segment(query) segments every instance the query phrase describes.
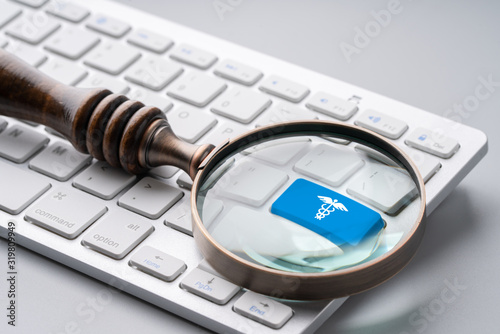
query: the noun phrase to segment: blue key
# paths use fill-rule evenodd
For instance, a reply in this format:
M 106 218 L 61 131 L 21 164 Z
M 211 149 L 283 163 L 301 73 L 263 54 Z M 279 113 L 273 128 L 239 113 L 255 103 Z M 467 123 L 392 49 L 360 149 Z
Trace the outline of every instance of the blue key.
M 385 224 L 380 214 L 373 210 L 357 202 L 334 191 L 304 179 L 297 179 L 272 205 L 271 212 L 311 230 L 328 239 L 339 246 L 345 244 L 356 246 L 366 238 L 376 235 L 384 228 Z

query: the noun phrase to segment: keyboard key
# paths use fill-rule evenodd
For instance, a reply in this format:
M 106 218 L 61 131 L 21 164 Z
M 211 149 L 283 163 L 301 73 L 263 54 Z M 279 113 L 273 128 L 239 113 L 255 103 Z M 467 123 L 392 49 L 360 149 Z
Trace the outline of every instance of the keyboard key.
M 1 2 L 2 9 L 0 12 L 0 27 L 2 27 L 9 22 L 21 14 L 22 10 L 16 6 L 10 3 L 6 2 Z
M 0 156 L 17 163 L 23 163 L 42 148 L 49 142 L 49 138 L 35 131 L 20 125 L 13 125 L 0 133 Z
M 51 3 L 47 9 L 47 13 L 51 14 L 60 18 L 65 19 L 71 22 L 76 23 L 80 22 L 90 14 L 88 10 L 84 8 L 74 4 L 66 2 L 56 1 L 58 2 Z
M 191 211 L 191 207 L 189 201 L 185 200 L 182 204 L 168 211 L 165 217 L 165 224 L 170 227 L 174 229 L 189 235 L 193 236 L 192 226 Z M 206 204 L 202 213 L 203 224 L 207 227 L 211 224 L 216 217 L 222 212 L 223 208 L 223 202 L 219 200 L 213 199 L 206 199 Z
M 217 276 L 197 268 L 195 268 L 180 282 L 180 287 L 194 294 L 220 305 L 226 304 L 240 289 L 240 287 Z
M 46 38 L 59 28 L 61 24 L 45 15 L 42 17 L 39 15 L 27 15 L 19 18 L 6 29 L 6 34 L 31 44 L 37 44 Z
M 130 89 L 128 85 L 122 81 L 108 76 L 103 74 L 93 74 L 86 77 L 83 81 L 78 84 L 78 87 L 87 88 L 106 88 L 113 92 L 117 94 L 126 94 Z
M 65 188 L 61 187 L 54 190 L 42 199 L 34 204 L 26 213 L 25 219 L 30 222 L 40 226 L 62 236 L 68 239 L 74 239 L 105 213 L 107 209 L 102 202 L 85 194 L 71 188 Z
M 218 126 L 214 129 L 206 139 L 206 142 L 212 144 L 216 146 L 220 145 L 228 139 L 233 138 L 244 133 L 249 129 L 237 123 L 232 122 L 228 121 L 224 121 Z
M 0 169 L 3 173 L 0 173 L 0 183 L 3 190 L 0 193 L 0 209 L 14 215 L 18 214 L 39 197 L 48 190 L 52 185 L 39 175 L 27 172 L 15 167 L 0 161 Z
M 288 103 L 281 103 L 273 107 L 262 116 L 257 122 L 256 126 L 258 127 L 284 122 L 303 120 L 317 119 L 316 115 L 310 111 Z
M 227 85 L 222 80 L 199 73 L 191 72 L 176 80 L 167 92 L 168 95 L 199 107 L 202 107 L 206 105 L 226 89 Z
M 293 312 L 290 307 L 269 298 L 260 295 L 250 291 L 248 291 L 235 302 L 233 309 L 235 312 L 249 318 L 275 329 L 281 328 L 292 316 Z
M 6 128 L 8 123 L 7 122 L 5 119 L 1 118 L 0 119 L 0 132 L 1 132 Z
M 151 51 L 158 53 L 163 53 L 173 45 L 173 41 L 168 38 L 145 29 L 139 29 L 132 32 L 127 40 L 131 44 L 145 49 Z
M 46 74 L 56 80 L 64 84 L 69 85 L 74 85 L 82 80 L 87 75 L 87 71 L 78 65 L 72 62 L 67 61 L 62 59 L 51 59 L 42 65 L 41 65 L 39 69 Z
M 108 200 L 114 197 L 122 190 L 136 180 L 136 176 L 127 173 L 123 170 L 119 168 L 110 167 L 106 162 L 98 161 L 85 170 L 76 177 L 74 178 L 73 185 L 78 188 L 90 193 L 98 197 Z
M 214 71 L 215 74 L 230 80 L 246 85 L 250 86 L 257 82 L 263 75 L 260 71 L 254 68 L 229 59 L 226 59 L 217 66 Z
M 132 256 L 129 262 L 129 265 L 150 275 L 168 282 L 175 280 L 181 273 L 185 271 L 187 267 L 185 263 L 181 260 L 152 247 L 148 246 L 144 246 Z
M 417 128 L 406 138 L 405 143 L 410 146 L 425 152 L 427 152 L 442 158 L 449 158 L 455 154 L 460 147 L 459 143 L 455 140 L 441 133 L 427 129 L 421 128 Z
M 194 143 L 213 127 L 218 123 L 214 116 L 203 111 L 186 106 L 183 106 L 168 115 L 169 122 L 178 137 L 190 143 Z
M 287 164 L 305 148 L 310 140 L 310 139 L 302 137 L 297 137 L 295 138 L 285 138 L 259 144 L 244 151 L 245 154 L 250 154 L 254 158 L 270 162 L 274 164 L 283 166 Z
M 45 4 L 48 0 L 12 0 L 21 4 L 29 6 L 34 8 L 38 8 Z
M 146 105 L 150 106 L 154 106 L 165 112 L 169 111 L 173 106 L 172 102 L 168 99 L 153 92 L 143 89 L 134 89 L 127 95 L 131 100 L 135 100 L 140 101 Z
M 311 109 L 322 113 L 340 120 L 347 120 L 355 114 L 358 109 L 357 105 L 355 103 L 345 100 L 339 98 L 329 94 L 322 92 L 318 92 L 307 102 L 306 106 Z
M 66 181 L 82 168 L 91 162 L 92 158 L 91 156 L 77 152 L 71 145 L 61 142 L 56 142 L 51 145 L 29 162 L 30 168 L 55 179 L 61 181 Z
M 177 189 L 150 177 L 145 177 L 124 194 L 118 201 L 119 205 L 127 209 L 151 219 L 155 219 L 158 218 L 167 210 L 183 197 L 183 192 Z
M 370 164 L 362 170 L 358 176 L 348 185 L 347 192 L 351 195 L 385 212 L 390 215 L 395 215 L 401 209 L 408 204 L 410 200 L 418 194 L 413 181 L 409 176 L 400 171 L 388 166 L 380 164 Z
M 244 161 L 231 169 L 219 180 L 220 184 L 225 184 L 224 188 L 220 189 L 221 195 L 257 207 L 262 205 L 289 179 L 286 173 L 279 170 L 256 162 Z
M 176 182 L 179 186 L 180 187 L 189 190 L 191 190 L 193 184 L 193 180 L 191 179 L 187 173 L 183 172 L 178 178 Z
M 154 231 L 152 224 L 145 219 L 134 214 L 124 211 L 110 213 L 93 226 L 85 235 L 82 240 L 82 245 L 115 259 L 121 259 L 125 256 L 148 236 Z
M 141 60 L 132 66 L 125 75 L 125 79 L 132 82 L 150 89 L 157 91 L 162 89 L 173 80 L 180 75 L 183 71 L 182 67 L 172 62 L 156 56 L 152 56 Z
M 108 73 L 111 74 L 119 74 L 128 67 L 140 57 L 140 53 L 137 51 L 125 45 L 109 42 L 101 44 L 89 53 L 83 63 L 87 65 Z
M 378 133 L 382 135 L 391 139 L 397 139 L 408 129 L 408 125 L 404 122 L 400 120 L 384 114 L 374 110 L 366 110 L 355 122 L 355 124 L 361 126 Z
M 161 167 L 157 167 L 150 170 L 149 173 L 162 178 L 167 179 L 168 179 L 174 176 L 180 169 L 176 167 L 170 166 L 159 166 Z
M 9 42 L 5 39 L 1 37 L 0 38 L 0 48 L 4 48 L 8 43 Z
M 247 124 L 254 120 L 258 115 L 271 105 L 271 100 L 266 96 L 244 88 L 235 87 L 218 98 L 211 109 L 212 112 L 224 116 L 242 123 Z
M 86 25 L 89 28 L 112 37 L 119 38 L 126 34 L 131 28 L 130 25 L 122 21 L 100 14 L 102 15 L 96 15 L 91 18 Z
M 99 43 L 99 38 L 90 32 L 73 27 L 66 27 L 58 32 L 47 41 L 45 48 L 55 53 L 71 59 L 78 59 L 92 48 Z
M 298 172 L 330 185 L 334 187 L 338 187 L 364 165 L 364 161 L 358 156 L 358 154 L 349 150 L 338 149 L 326 144 L 320 144 L 311 150 L 301 159 L 295 164 L 294 169 Z
M 184 63 L 197 67 L 201 69 L 206 69 L 210 67 L 217 59 L 215 55 L 187 44 L 180 44 L 175 50 L 174 49 L 170 55 L 171 58 Z
M 12 42 L 8 44 L 6 50 L 10 52 L 30 65 L 30 66 L 37 67 L 43 63 L 47 59 L 46 55 L 39 51 L 35 48 L 26 44 L 18 42 Z
M 303 98 L 309 94 L 309 89 L 302 85 L 288 80 L 278 76 L 273 75 L 267 78 L 258 89 L 268 93 L 296 103 L 301 101 Z
M 403 148 L 404 150 L 416 165 L 425 183 L 435 174 L 441 169 L 442 165 L 438 159 L 430 155 L 420 151 L 409 148 Z

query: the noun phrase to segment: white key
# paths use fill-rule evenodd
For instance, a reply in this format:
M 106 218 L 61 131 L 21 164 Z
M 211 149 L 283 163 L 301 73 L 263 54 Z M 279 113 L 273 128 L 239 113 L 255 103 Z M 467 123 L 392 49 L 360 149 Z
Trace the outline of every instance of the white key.
M 23 126 L 17 125 L 13 125 L 0 133 L 0 156 L 17 163 L 23 163 L 42 148 L 49 142 L 49 138 L 35 131 Z
M 5 39 L 1 37 L 0 38 L 0 48 L 4 48 L 8 43 L 9 42 Z
M 300 102 L 304 97 L 308 95 L 309 89 L 302 85 L 288 80 L 278 76 L 273 75 L 267 78 L 261 85 L 259 89 L 270 94 L 274 95 L 293 102 Z
M 128 174 L 123 170 L 119 168 L 110 167 L 106 162 L 98 161 L 85 170 L 76 177 L 74 178 L 73 185 L 78 188 L 104 199 L 108 200 L 114 197 L 122 190 L 136 180 L 136 176 Z
M 310 111 L 288 103 L 281 103 L 273 107 L 262 116 L 257 122 L 256 126 L 259 127 L 271 124 L 300 120 L 304 120 L 317 119 L 316 115 L 315 115 Z
M 41 65 L 39 69 L 46 74 L 56 80 L 64 84 L 69 85 L 74 85 L 79 82 L 87 75 L 87 71 L 78 65 L 72 62 L 67 61 L 63 59 L 51 59 L 42 65 Z
M 47 229 L 68 239 L 74 239 L 99 218 L 108 210 L 105 205 L 100 201 L 74 189 L 61 187 L 54 190 L 42 199 L 34 204 L 26 213 L 25 219 L 28 221 Z
M 227 85 L 219 78 L 211 77 L 201 73 L 191 72 L 176 80 L 167 92 L 168 95 L 199 107 L 205 106 L 223 91 L 226 89 Z
M 181 282 L 180 287 L 194 294 L 220 305 L 226 304 L 240 289 L 240 287 L 215 275 L 204 271 L 198 268 L 194 268 Z
M 22 4 L 35 8 L 38 8 L 45 4 L 48 0 L 13 0 L 15 1 Z
M 179 186 L 180 187 L 186 189 L 191 190 L 193 183 L 193 181 L 186 172 L 182 172 L 180 176 L 178 178 L 176 182 Z
M 191 207 L 189 202 L 190 201 L 186 200 L 178 206 L 169 210 L 165 216 L 165 224 L 170 227 L 186 234 L 193 236 L 191 214 Z M 201 217 L 204 225 L 208 227 L 214 220 L 223 210 L 223 202 L 219 200 L 213 199 L 206 199 L 206 203 L 202 212 Z
M 356 197 L 391 215 L 397 214 L 399 210 L 408 204 L 409 202 L 417 193 L 413 180 L 407 175 L 395 168 L 388 166 L 374 163 L 369 165 L 363 169 L 357 177 L 348 185 L 347 192 L 351 195 Z
M 210 143 L 216 146 L 220 145 L 228 139 L 233 138 L 249 130 L 248 128 L 237 123 L 229 121 L 225 121 L 215 128 L 206 139 L 206 142 Z
M 56 1 L 56 2 L 50 4 L 47 9 L 47 13 L 51 14 L 60 18 L 65 19 L 71 22 L 76 23 L 80 22 L 91 13 L 86 9 L 77 5 L 67 2 Z
M 18 214 L 50 188 L 51 186 L 49 182 L 41 176 L 34 173 L 29 173 L 3 162 L 0 162 L 0 170 L 3 170 L 0 174 L 0 183 L 3 190 L 0 193 L 0 209 L 14 215 Z
M 149 173 L 162 178 L 167 179 L 168 179 L 174 176 L 180 169 L 172 166 L 159 166 L 161 167 L 157 167 L 150 170 Z
M 30 168 L 46 175 L 60 181 L 66 181 L 86 165 L 90 163 L 92 159 L 91 156 L 77 152 L 71 145 L 61 142 L 56 142 L 51 145 L 29 162 Z
M 119 38 L 126 34 L 130 29 L 130 25 L 124 22 L 110 17 L 105 15 L 100 14 L 94 16 L 90 19 L 86 25 L 89 28 L 107 35 L 112 37 Z
M 426 182 L 441 169 L 442 165 L 438 159 L 432 156 L 421 151 L 406 147 L 403 147 L 404 150 L 416 165 L 425 183 Z
M 171 58 L 184 63 L 197 67 L 201 69 L 206 69 L 212 65 L 218 58 L 213 54 L 187 44 L 181 44 L 175 50 L 174 49 L 170 55 Z
M 168 99 L 156 93 L 143 89 L 134 89 L 127 95 L 131 99 L 140 101 L 146 105 L 150 106 L 154 106 L 165 112 L 169 111 L 173 107 L 173 103 Z
M 137 51 L 125 45 L 109 42 L 107 42 L 100 45 L 89 53 L 83 63 L 87 65 L 111 74 L 119 74 L 128 67 L 140 57 L 140 53 Z
M 455 140 L 443 134 L 439 131 L 433 131 L 428 129 L 422 128 L 417 128 L 406 138 L 405 143 L 410 146 L 418 149 L 432 154 L 442 158 L 449 158 L 455 154 L 460 147 L 459 143 Z
M 240 63 L 230 59 L 227 59 L 223 61 L 215 68 L 214 73 L 220 76 L 248 86 L 252 85 L 258 81 L 263 75 L 262 72 L 254 68 Z
M 132 66 L 127 72 L 125 76 L 127 80 L 150 89 L 158 91 L 162 89 L 173 80 L 180 75 L 183 71 L 182 67 L 177 64 L 156 56 L 152 56 L 141 60 Z
M 355 122 L 355 124 L 366 128 L 378 133 L 391 139 L 397 139 L 408 129 L 408 125 L 404 122 L 400 120 L 384 114 L 374 110 L 366 110 Z
M 262 205 L 289 179 L 286 173 L 279 170 L 256 162 L 244 161 L 228 170 L 226 174 L 221 177 L 219 184 L 225 185 L 220 191 L 223 196 L 257 207 Z
M 281 328 L 292 316 L 293 312 L 290 307 L 271 299 L 247 290 L 245 294 L 236 301 L 233 308 L 235 312 L 275 329 Z
M 259 144 L 244 151 L 245 154 L 249 154 L 253 157 L 262 160 L 267 161 L 274 164 L 283 166 L 287 164 L 305 148 L 310 140 L 306 138 L 297 137 L 295 138 L 285 138 Z
M 19 42 L 12 42 L 8 44 L 6 50 L 10 52 L 30 65 L 34 67 L 37 67 L 44 62 L 47 58 L 44 54 L 33 47 Z
M 82 239 L 82 245 L 96 251 L 115 259 L 121 259 L 153 232 L 154 228 L 150 222 L 143 218 L 134 214 L 124 211 L 119 211 L 108 215 L 92 226 Z
M 129 265 L 150 275 L 168 282 L 175 280 L 181 273 L 185 271 L 187 267 L 185 263 L 181 260 L 158 250 L 158 249 L 148 246 L 144 246 L 132 256 L 129 262 Z
M 22 10 L 16 6 L 8 2 L 3 2 L 1 3 L 2 9 L 0 12 L 0 27 L 4 26 L 6 24 L 12 20 L 16 17 L 21 14 Z
M 353 151 L 336 148 L 326 144 L 320 144 L 310 151 L 294 165 L 294 169 L 300 173 L 325 183 L 334 187 L 341 185 L 343 183 L 359 169 L 364 165 L 364 161 Z
M 318 92 L 306 103 L 307 107 L 311 109 L 325 114 L 332 117 L 336 118 L 340 120 L 347 120 L 355 114 L 358 109 L 357 104 L 346 100 L 341 99 L 332 95 L 322 92 Z
M 244 88 L 235 87 L 218 98 L 214 103 L 211 109 L 212 112 L 246 124 L 252 121 L 267 108 L 271 105 L 271 100 L 266 96 Z
M 130 89 L 128 85 L 122 81 L 108 76 L 103 74 L 93 74 L 88 76 L 76 86 L 86 88 L 106 88 L 113 92 L 117 94 L 126 94 Z
M 94 47 L 99 42 L 99 38 L 90 32 L 73 27 L 66 27 L 50 38 L 45 45 L 45 48 L 55 53 L 71 59 L 77 59 Z
M 124 194 L 119 200 L 118 204 L 123 207 L 146 217 L 153 219 L 159 218 L 162 214 L 183 197 L 183 192 L 177 189 L 150 177 L 145 177 Z
M 43 13 L 45 15 L 28 15 L 20 17 L 16 21 L 9 25 L 8 29 L 6 30 L 6 34 L 31 44 L 38 44 L 60 27 L 59 23 Z
M 0 132 L 1 132 L 6 128 L 8 123 L 7 122 L 6 120 L 0 117 Z
M 127 40 L 131 44 L 145 49 L 151 51 L 158 53 L 163 53 L 173 45 L 173 41 L 166 37 L 155 33 L 145 29 L 139 29 L 132 32 Z
M 168 115 L 168 120 L 178 137 L 190 143 L 194 143 L 213 127 L 216 125 L 217 121 L 214 116 L 203 111 L 187 106 L 183 106 Z

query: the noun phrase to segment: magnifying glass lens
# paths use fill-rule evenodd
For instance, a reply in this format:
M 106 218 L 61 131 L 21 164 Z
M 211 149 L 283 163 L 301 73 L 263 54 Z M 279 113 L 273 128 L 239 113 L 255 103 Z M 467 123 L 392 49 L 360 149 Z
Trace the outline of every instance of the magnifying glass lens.
M 386 152 L 359 142 L 351 142 L 342 138 L 296 134 L 291 136 L 267 138 L 255 144 L 249 144 L 234 152 L 213 168 L 203 182 L 197 195 L 197 210 L 203 224 L 211 236 L 221 247 L 242 259 L 258 265 L 287 272 L 314 273 L 328 272 L 359 265 L 385 254 L 395 247 L 414 226 L 420 212 L 420 198 L 417 186 L 406 169 Z

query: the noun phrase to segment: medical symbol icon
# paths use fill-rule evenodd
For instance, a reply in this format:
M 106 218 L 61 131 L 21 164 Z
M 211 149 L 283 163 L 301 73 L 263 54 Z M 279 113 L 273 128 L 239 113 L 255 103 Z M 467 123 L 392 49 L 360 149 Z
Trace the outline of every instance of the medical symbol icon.
M 319 199 L 325 203 L 320 207 L 315 217 L 316 219 L 320 220 L 327 216 L 331 213 L 335 211 L 335 209 L 342 211 L 348 211 L 346 207 L 336 199 L 332 201 L 332 198 L 324 196 L 318 196 Z

